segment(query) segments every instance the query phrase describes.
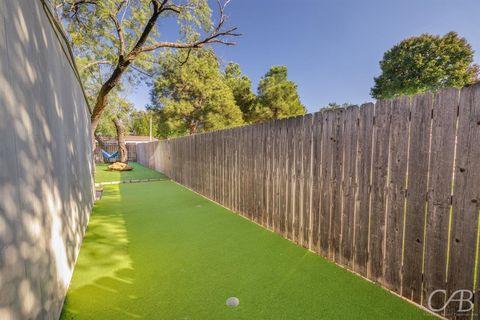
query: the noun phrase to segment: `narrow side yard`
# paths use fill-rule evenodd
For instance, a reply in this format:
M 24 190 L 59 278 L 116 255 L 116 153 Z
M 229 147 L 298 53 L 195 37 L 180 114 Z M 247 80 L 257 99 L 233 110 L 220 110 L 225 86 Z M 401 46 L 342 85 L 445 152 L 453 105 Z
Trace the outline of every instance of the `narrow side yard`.
M 304 319 L 421 319 L 431 317 L 422 310 L 312 253 L 253 223 L 169 180 L 106 186 L 102 199 L 96 203 L 80 253 L 61 318 L 66 319 Z M 225 300 L 233 296 L 240 298 L 239 307 L 226 307 Z
M 125 181 L 137 179 L 161 179 L 166 177 L 162 173 L 152 170 L 140 164 L 134 162 L 130 162 L 129 165 L 133 167 L 135 170 L 121 172 L 108 170 L 108 164 L 97 164 L 96 169 L 95 178 L 95 182 L 98 183 L 112 182 L 121 181 Z

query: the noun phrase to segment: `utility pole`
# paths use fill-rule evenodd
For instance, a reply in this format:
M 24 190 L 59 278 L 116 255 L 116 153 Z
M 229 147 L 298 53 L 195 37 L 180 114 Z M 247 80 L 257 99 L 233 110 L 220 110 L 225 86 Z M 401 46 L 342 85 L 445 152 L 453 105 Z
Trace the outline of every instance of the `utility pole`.
M 151 143 L 152 139 L 152 115 L 150 118 L 150 126 L 149 130 L 150 128 L 149 132 L 150 132 L 149 136 L 149 140 Z

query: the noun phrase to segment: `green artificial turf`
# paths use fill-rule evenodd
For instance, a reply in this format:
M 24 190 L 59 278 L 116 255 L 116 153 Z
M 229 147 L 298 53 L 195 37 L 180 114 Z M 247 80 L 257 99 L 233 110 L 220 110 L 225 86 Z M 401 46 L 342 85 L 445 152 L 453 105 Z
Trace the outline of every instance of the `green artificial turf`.
M 104 197 L 95 205 L 60 319 L 250 319 L 423 319 L 431 316 L 400 298 L 314 254 L 170 181 L 165 181 L 105 186 Z M 226 307 L 226 298 L 237 296 L 241 302 L 238 307 Z
M 121 172 L 108 170 L 108 164 L 101 163 L 96 165 L 95 180 L 96 183 L 111 182 L 131 180 L 138 179 L 161 179 L 166 177 L 162 173 L 152 170 L 138 163 L 132 162 L 127 163 L 134 168 L 132 171 L 125 171 Z

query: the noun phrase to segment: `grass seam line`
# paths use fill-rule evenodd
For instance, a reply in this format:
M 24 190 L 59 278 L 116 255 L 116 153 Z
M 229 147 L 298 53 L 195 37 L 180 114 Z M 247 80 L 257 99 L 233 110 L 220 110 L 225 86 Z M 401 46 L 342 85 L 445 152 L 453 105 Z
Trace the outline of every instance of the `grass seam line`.
M 159 178 L 149 178 L 147 179 L 134 179 L 117 181 L 105 182 L 95 183 L 95 187 L 101 187 L 107 185 L 114 185 L 130 183 L 142 183 L 149 182 L 166 181 L 171 179 Z

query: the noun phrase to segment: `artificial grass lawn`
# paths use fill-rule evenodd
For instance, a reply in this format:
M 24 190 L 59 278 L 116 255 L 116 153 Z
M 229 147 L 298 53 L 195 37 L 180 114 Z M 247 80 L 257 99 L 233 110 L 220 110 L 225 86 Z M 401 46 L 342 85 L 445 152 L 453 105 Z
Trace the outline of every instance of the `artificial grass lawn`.
M 170 181 L 165 181 L 105 186 L 104 197 L 95 205 L 67 296 L 61 319 L 293 319 L 419 319 L 432 317 L 422 310 L 320 257 Z M 232 296 L 239 297 L 240 306 L 233 308 L 225 306 L 226 299 Z
M 127 164 L 135 168 L 131 171 L 125 171 L 121 172 L 115 171 L 107 171 L 109 164 L 99 163 L 101 164 L 96 164 L 95 181 L 97 183 L 121 181 L 137 179 L 161 179 L 166 177 L 162 173 L 152 170 L 138 163 L 134 162 L 130 162 Z

